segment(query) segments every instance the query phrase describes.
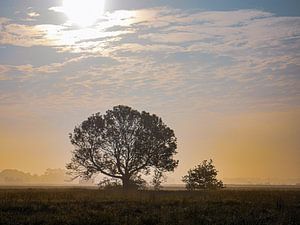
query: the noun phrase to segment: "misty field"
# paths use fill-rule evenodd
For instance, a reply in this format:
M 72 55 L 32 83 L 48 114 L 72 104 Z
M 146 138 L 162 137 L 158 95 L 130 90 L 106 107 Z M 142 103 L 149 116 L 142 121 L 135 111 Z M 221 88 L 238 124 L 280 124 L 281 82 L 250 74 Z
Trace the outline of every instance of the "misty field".
M 300 224 L 300 193 L 299 189 L 293 190 L 234 190 L 200 191 L 193 192 L 183 191 L 141 191 L 129 193 L 85 189 L 0 189 L 0 225 L 48 224 L 81 225 L 101 224 L 128 225 L 150 225 L 154 224 L 169 225 L 215 224 L 222 225 L 230 224 L 245 225 L 258 225 L 283 224 L 292 225 Z

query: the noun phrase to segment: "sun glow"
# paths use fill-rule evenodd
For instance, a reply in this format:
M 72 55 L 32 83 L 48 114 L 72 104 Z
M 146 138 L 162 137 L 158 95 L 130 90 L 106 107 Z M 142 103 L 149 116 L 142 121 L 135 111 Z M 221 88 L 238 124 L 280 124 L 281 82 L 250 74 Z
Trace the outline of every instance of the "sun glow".
M 105 0 L 64 0 L 63 3 L 61 10 L 63 12 L 66 14 L 70 21 L 72 23 L 76 24 L 80 26 L 90 26 L 92 25 L 103 15 L 104 11 Z

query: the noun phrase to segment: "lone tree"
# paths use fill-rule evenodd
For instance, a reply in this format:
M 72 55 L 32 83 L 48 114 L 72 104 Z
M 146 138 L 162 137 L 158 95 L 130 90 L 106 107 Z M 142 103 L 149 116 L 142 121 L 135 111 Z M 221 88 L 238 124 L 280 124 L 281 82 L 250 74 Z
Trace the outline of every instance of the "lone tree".
M 127 106 L 120 105 L 114 107 L 103 115 L 97 113 L 91 116 L 74 129 L 73 133 L 69 135 L 71 142 L 75 148 L 72 152 L 72 158 L 70 163 L 66 167 L 74 177 L 81 177 L 88 179 L 94 175 L 100 173 L 114 179 L 121 180 L 124 189 L 136 188 L 139 184 L 143 183 L 142 174 L 148 175 L 154 169 L 162 172 L 173 171 L 178 166 L 178 161 L 172 158 L 176 154 L 177 142 L 174 131 L 164 124 L 161 119 L 154 114 L 150 114 L 144 111 L 140 112 Z
M 200 164 L 193 169 L 189 170 L 187 175 L 185 175 L 182 179 L 182 181 L 186 183 L 186 187 L 188 190 L 205 189 L 216 189 L 223 188 L 223 183 L 221 180 L 217 180 L 216 178 L 218 171 L 216 170 L 212 160 L 210 159 L 209 161 L 205 160 Z

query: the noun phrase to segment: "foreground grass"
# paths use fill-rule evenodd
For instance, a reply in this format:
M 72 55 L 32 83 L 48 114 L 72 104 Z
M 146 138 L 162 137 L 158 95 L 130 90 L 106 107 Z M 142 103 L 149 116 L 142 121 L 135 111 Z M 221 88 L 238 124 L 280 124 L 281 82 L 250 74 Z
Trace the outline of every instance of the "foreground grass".
M 275 224 L 300 225 L 300 190 L 236 190 L 202 191 L 193 192 L 183 191 L 163 191 L 159 192 L 149 191 L 143 191 L 131 193 L 115 192 L 81 189 L 0 189 L 0 225 L 19 225 L 34 224 L 52 225 L 56 224 L 73 225 L 111 224 L 120 225 L 155 225 L 153 224 L 172 225 L 214 224 L 219 225 L 233 224 L 240 225 L 266 225 Z

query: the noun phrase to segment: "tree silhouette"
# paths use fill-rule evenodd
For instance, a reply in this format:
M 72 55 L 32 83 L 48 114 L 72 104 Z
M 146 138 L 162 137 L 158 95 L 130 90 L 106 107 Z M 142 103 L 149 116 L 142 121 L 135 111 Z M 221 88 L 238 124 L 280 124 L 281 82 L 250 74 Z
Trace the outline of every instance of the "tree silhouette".
M 143 183 L 141 174 L 149 175 L 151 168 L 162 172 L 173 171 L 177 166 L 179 161 L 172 159 L 176 152 L 177 145 L 174 131 L 165 125 L 160 118 L 153 114 L 152 115 L 144 111 L 140 112 L 127 106 L 118 105 L 114 107 L 103 115 L 97 113 L 91 116 L 76 127 L 70 137 L 71 142 L 75 148 L 72 152 L 72 157 L 71 162 L 67 164 L 67 168 L 74 177 L 79 176 L 88 179 L 97 173 L 101 173 L 113 179 L 117 179 L 121 180 L 124 189 L 129 189 Z
M 223 182 L 219 180 L 216 179 L 217 174 L 218 172 L 215 168 L 213 164 L 213 161 L 210 159 L 209 161 L 205 160 L 200 164 L 193 169 L 189 170 L 187 175 L 185 175 L 182 179 L 182 181 L 186 183 L 186 187 L 188 190 L 203 189 L 215 189 L 222 188 L 223 186 Z

